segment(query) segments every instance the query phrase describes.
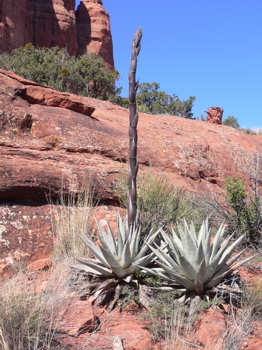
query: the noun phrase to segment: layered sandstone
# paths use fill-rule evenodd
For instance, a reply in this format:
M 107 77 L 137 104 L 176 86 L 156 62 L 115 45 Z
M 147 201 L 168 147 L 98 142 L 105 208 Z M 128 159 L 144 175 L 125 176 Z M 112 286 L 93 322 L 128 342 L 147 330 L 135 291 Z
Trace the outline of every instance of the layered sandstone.
M 128 158 L 128 135 L 129 115 L 128 110 L 112 103 L 58 92 L 48 87 L 39 85 L 22 78 L 13 73 L 0 70 L 0 249 L 0 274 L 11 264 L 21 260 L 31 261 L 44 258 L 52 253 L 53 239 L 51 232 L 50 206 L 47 198 L 51 197 L 54 202 L 58 198 L 62 188 L 64 193 L 71 191 L 77 194 L 82 188 L 82 184 L 89 184 L 105 205 L 118 204 L 118 199 L 115 190 L 115 182 L 120 175 L 126 171 Z M 138 127 L 138 142 L 139 176 L 149 170 L 169 178 L 175 186 L 183 187 L 192 192 L 211 195 L 221 200 L 226 177 L 240 176 L 245 179 L 247 186 L 251 185 L 250 177 L 256 174 L 256 152 L 262 153 L 262 135 L 248 135 L 228 126 L 171 116 L 157 116 L 140 113 Z
M 25 45 L 29 43 L 39 47 L 66 47 L 70 55 L 82 54 L 88 51 L 96 52 L 109 64 L 110 68 L 114 68 L 112 38 L 111 36 L 109 16 L 103 7 L 101 1 L 95 0 L 86 0 L 79 5 L 76 17 L 75 10 L 75 0 L 47 0 L 43 1 L 31 0 L 24 0 L 18 1 L 10 0 L 0 2 L 0 52 L 10 52 L 14 49 Z

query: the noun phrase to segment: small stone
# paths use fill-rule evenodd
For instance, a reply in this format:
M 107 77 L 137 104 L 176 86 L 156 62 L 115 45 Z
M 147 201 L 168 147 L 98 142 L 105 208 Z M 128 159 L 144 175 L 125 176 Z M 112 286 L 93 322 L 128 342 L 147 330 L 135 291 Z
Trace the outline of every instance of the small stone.
M 45 258 L 47 259 L 41 259 L 33 262 L 28 265 L 27 266 L 27 270 L 33 272 L 31 271 L 44 270 L 49 269 L 52 265 L 52 260 L 49 258 Z

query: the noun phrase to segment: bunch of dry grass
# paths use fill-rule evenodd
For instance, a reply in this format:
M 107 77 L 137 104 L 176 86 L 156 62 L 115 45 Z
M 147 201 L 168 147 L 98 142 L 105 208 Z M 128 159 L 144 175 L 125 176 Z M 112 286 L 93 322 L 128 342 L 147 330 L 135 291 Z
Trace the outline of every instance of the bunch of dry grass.
M 54 265 L 48 275 L 48 279 L 44 283 L 44 288 L 42 292 L 35 293 L 35 288 L 41 281 L 35 280 L 29 273 L 19 272 L 11 278 L 1 283 L 0 288 L 0 350 L 43 350 L 64 349 L 63 345 L 60 341 L 58 327 L 65 312 L 73 302 L 70 296 L 74 295 L 75 290 L 79 291 L 82 288 L 86 288 L 82 282 L 80 286 L 73 279 L 71 269 L 63 265 Z
M 71 192 L 67 195 L 61 192 L 59 204 L 54 207 L 52 218 L 53 216 L 53 231 L 55 239 L 55 246 L 53 255 L 54 261 L 62 261 L 69 260 L 81 257 L 85 257 L 86 258 L 90 256 L 90 252 L 80 237 L 81 236 L 90 236 L 91 234 L 90 219 L 95 203 L 93 190 L 88 187 L 86 187 L 78 194 Z
M 170 320 L 165 314 L 165 338 L 164 345 L 163 349 L 174 349 L 187 350 L 191 348 L 195 348 L 197 343 L 192 335 L 192 332 L 195 319 L 195 315 L 185 312 L 185 308 L 181 305 L 174 305 L 173 311 Z
M 141 321 L 149 321 L 150 325 L 147 327 L 151 333 L 153 342 L 158 343 L 161 349 L 165 350 L 173 349 L 186 350 L 190 344 L 193 345 L 195 340 L 192 336 L 194 323 L 196 320 L 198 310 L 196 304 L 193 311 L 192 306 L 185 305 L 175 301 L 175 292 L 161 292 L 154 296 L 154 301 L 145 313 L 141 314 Z
M 50 310 L 47 310 L 45 296 L 42 294 L 36 294 L 28 284 L 28 281 L 22 273 L 18 273 L 15 277 L 2 283 L 0 289 L 0 350 L 25 350 L 50 349 L 53 335 L 51 330 L 47 322 L 50 316 Z
M 249 337 L 253 332 L 254 328 L 257 323 L 261 322 L 262 318 L 262 284 L 260 283 L 254 287 L 243 290 L 242 305 L 242 309 L 238 310 L 231 305 L 231 314 L 232 324 L 230 328 L 226 333 L 223 338 L 223 345 L 222 350 L 236 350 L 240 349 L 243 345 L 244 339 Z

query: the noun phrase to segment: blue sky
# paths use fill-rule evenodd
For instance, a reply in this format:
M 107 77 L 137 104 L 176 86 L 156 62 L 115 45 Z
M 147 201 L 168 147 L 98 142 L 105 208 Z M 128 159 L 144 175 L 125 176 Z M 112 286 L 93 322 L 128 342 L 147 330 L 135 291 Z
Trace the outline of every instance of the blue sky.
M 207 109 L 212 106 L 222 107 L 224 111 L 224 119 L 228 116 L 235 116 L 241 126 L 249 128 L 262 127 L 262 111 L 261 107 L 262 77 L 262 0 L 167 0 L 163 1 L 141 0 L 103 0 L 103 5 L 109 14 L 113 39 L 115 67 L 120 73 L 121 77 L 120 85 L 123 87 L 122 96 L 126 97 L 128 93 L 128 73 L 130 60 L 132 36 L 140 25 L 143 31 L 142 47 L 139 57 L 137 75 L 140 83 L 147 82 L 156 82 L 160 84 L 160 89 L 165 91 L 169 94 L 176 94 L 180 99 L 185 100 L 192 96 L 196 97 L 193 110 L 194 117 L 199 117 Z

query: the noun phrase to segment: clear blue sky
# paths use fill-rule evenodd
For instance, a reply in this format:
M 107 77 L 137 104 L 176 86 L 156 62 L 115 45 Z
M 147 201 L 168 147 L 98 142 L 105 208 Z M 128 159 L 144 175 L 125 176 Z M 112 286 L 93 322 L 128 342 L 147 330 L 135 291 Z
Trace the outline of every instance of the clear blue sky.
M 128 73 L 130 60 L 132 36 L 137 28 L 141 25 L 143 32 L 142 47 L 139 57 L 137 75 L 140 83 L 147 82 L 156 82 L 160 84 L 160 89 L 165 91 L 169 94 L 176 94 L 180 99 L 184 100 L 191 96 L 196 96 L 193 111 L 195 117 L 199 117 L 207 109 L 212 106 L 224 107 L 224 118 L 234 115 L 242 127 L 262 127 L 262 29 L 262 0 L 164 0 L 160 1 L 144 0 L 103 0 L 103 4 L 110 16 L 111 28 L 113 39 L 115 67 L 121 75 L 122 96 L 127 96 L 128 88 Z

